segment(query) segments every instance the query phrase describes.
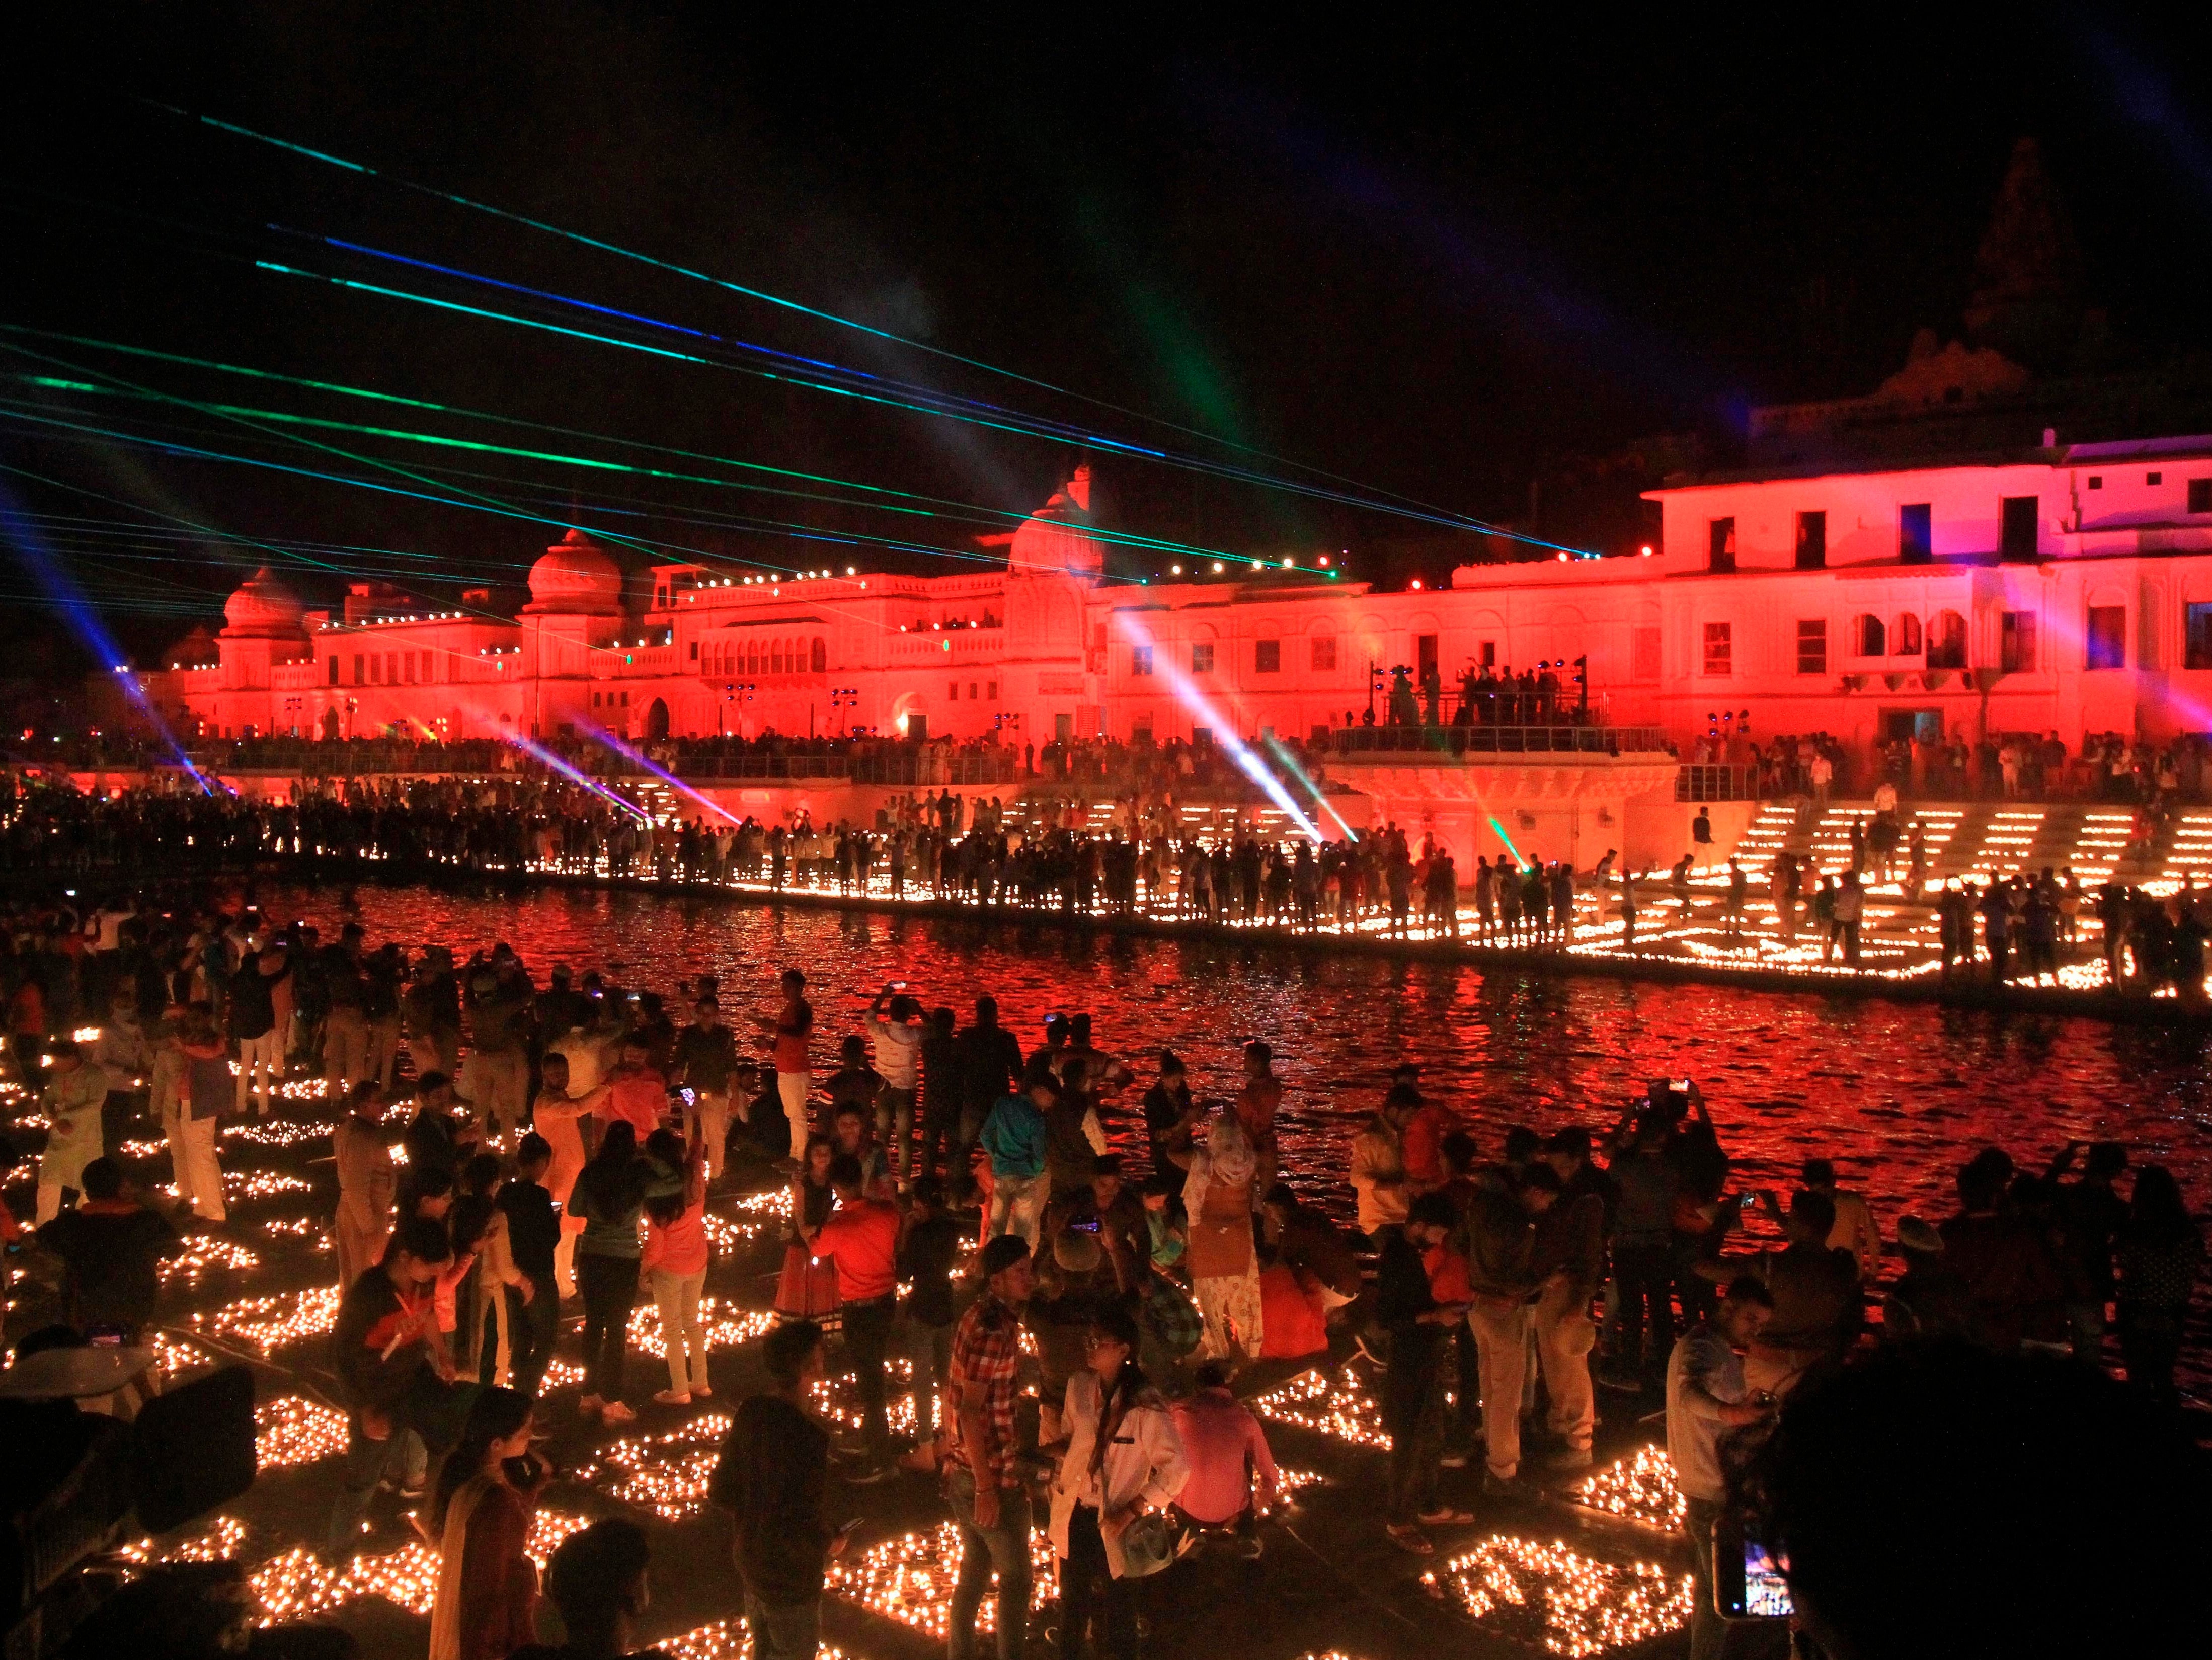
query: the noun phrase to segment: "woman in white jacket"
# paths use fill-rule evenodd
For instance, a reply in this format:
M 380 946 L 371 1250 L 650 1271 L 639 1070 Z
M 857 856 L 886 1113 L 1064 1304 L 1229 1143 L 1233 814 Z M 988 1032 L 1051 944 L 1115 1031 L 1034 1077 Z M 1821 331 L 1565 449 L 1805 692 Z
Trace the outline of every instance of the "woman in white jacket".
M 1128 1525 L 1142 1512 L 1164 1511 L 1179 1494 L 1188 1475 L 1181 1442 L 1165 1403 L 1136 1363 L 1137 1329 L 1127 1311 L 1113 1307 L 1101 1312 L 1090 1333 L 1088 1364 L 1068 1381 L 1061 1420 L 1068 1438 L 1051 1498 L 1050 1534 L 1059 1560 L 1061 1607 L 1058 1649 L 1062 1657 L 1078 1654 L 1095 1608 L 1101 1626 L 1096 1649 L 1101 1660 L 1133 1660 L 1137 1640 L 1134 1581 L 1127 1578 L 1121 1541 Z

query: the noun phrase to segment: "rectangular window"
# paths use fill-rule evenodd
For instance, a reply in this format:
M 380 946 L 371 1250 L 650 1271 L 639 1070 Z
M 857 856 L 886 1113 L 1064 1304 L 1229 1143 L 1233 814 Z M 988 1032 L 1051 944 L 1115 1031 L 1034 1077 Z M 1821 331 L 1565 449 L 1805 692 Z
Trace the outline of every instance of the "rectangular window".
M 1927 563 L 1932 562 L 1932 505 L 1928 503 L 1901 504 L 1899 509 L 1898 556 L 1901 563 L 1912 564 Z
M 968 694 L 969 701 L 976 701 L 979 696 L 978 683 L 969 683 Z
M 2031 672 L 2036 666 L 2037 614 L 2027 611 L 2008 611 L 2001 614 L 2000 668 L 2004 672 Z
M 1199 642 L 1191 647 L 1191 672 L 1195 674 L 1208 674 L 1214 670 L 1214 645 L 1211 642 Z
M 1133 647 L 1132 654 L 1131 672 L 1133 677 L 1150 677 L 1153 672 L 1153 648 L 1150 646 Z
M 1729 677 L 1732 673 L 1732 624 L 1726 623 L 1706 623 L 1703 628 L 1702 673 L 1708 677 Z
M 1735 518 L 1730 516 L 1709 520 L 1709 570 L 1718 573 L 1733 573 L 1736 569 L 1736 526 Z
M 1825 569 L 1826 552 L 1826 528 L 1825 511 L 1798 512 L 1796 520 L 1795 568 L 1801 570 Z
M 2088 609 L 2086 637 L 2086 667 L 2090 670 L 2118 669 L 2125 667 L 2124 645 L 2126 614 L 2125 606 L 2093 606 Z
M 948 690 L 948 700 L 952 701 L 957 701 L 959 696 L 959 686 L 957 683 L 949 683 Z
M 620 705 L 623 708 L 628 708 L 629 703 L 629 695 L 626 690 L 620 693 Z
M 1801 620 L 1796 623 L 1796 672 L 1802 675 L 1826 674 L 1827 666 L 1827 633 L 1826 619 Z
M 357 686 L 366 684 L 364 667 L 365 659 L 362 654 L 355 654 L 353 658 L 352 683 Z
M 334 686 L 340 684 L 340 660 L 337 655 L 331 655 L 328 660 L 328 684 Z
M 1153 740 L 1152 726 L 1148 717 L 1138 721 L 1132 727 L 1131 743 L 1140 745 L 1151 745 Z
M 2087 478 L 2087 488 L 2093 490 L 2100 490 L 2103 487 L 2103 480 L 2101 476 L 2093 475 Z
M 2212 669 L 2212 604 L 2196 603 L 2185 605 L 2185 667 L 2192 670 Z
M 1337 641 L 1334 635 L 1316 635 L 1312 638 L 1310 647 L 1310 666 L 1313 670 L 1332 672 L 1336 668 L 1337 656 Z
M 694 662 L 699 661 L 701 654 L 699 643 L 696 640 L 690 642 L 689 653 L 690 660 Z
M 2148 471 L 2145 476 L 2145 482 L 2147 485 L 2153 486 L 2160 485 L 2162 482 L 2162 471 Z
M 1638 683 L 1649 684 L 1660 679 L 1662 630 L 1657 628 L 1633 628 L 1631 636 L 1631 679 Z
M 1438 636 L 1431 634 L 1416 636 L 1417 684 L 1425 684 L 1429 678 L 1437 672 L 1439 660 Z
M 1481 643 L 1479 660 L 1481 666 L 1487 668 L 1497 666 L 1497 642 L 1493 641 L 1486 641 Z
M 1280 671 L 1280 642 L 1274 640 L 1262 640 L 1255 642 L 1255 672 L 1259 673 L 1273 673 Z
M 999 696 L 998 682 L 986 682 L 987 689 L 986 696 L 992 701 L 996 701 Z
M 2190 479 L 2187 484 L 2187 511 L 2192 514 L 2212 514 L 2212 477 Z
M 2002 498 L 2001 556 L 2006 558 L 2033 558 L 2038 551 L 2039 498 L 2034 496 L 2013 496 Z

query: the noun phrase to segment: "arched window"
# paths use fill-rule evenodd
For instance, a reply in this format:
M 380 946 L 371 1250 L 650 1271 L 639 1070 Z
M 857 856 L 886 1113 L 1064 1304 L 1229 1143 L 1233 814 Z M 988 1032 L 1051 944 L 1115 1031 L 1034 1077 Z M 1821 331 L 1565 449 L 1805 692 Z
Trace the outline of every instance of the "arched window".
M 1893 642 L 1893 654 L 1901 656 L 1918 656 L 1923 649 L 1922 623 L 1917 615 L 1908 612 L 1900 615 L 1897 621 Z
M 771 665 L 769 672 L 773 674 L 780 674 L 784 672 L 785 654 L 779 642 L 773 650 L 771 655 Z
M 823 638 L 817 636 L 811 640 L 810 656 L 810 669 L 811 673 L 819 674 L 826 672 L 826 642 Z
M 1887 630 L 1881 620 L 1873 614 L 1863 614 L 1855 619 L 1853 633 L 1856 654 L 1863 657 L 1880 657 L 1887 654 Z
M 1927 633 L 1926 653 L 1928 667 L 1964 669 L 1967 665 L 1967 633 L 1965 619 L 1957 612 L 1947 610 L 1940 612 L 1930 621 Z

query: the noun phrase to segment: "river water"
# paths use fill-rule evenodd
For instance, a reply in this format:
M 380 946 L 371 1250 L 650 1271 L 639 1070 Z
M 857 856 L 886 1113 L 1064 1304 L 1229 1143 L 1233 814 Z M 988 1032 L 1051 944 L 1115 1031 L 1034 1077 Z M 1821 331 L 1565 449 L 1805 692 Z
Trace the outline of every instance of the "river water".
M 965 1019 L 975 996 L 989 992 L 1028 1048 L 1050 1012 L 1091 1012 L 1098 1043 L 1148 1075 L 1161 1044 L 1182 1055 L 1201 1095 L 1232 1091 L 1243 1041 L 1265 1037 L 1287 1085 L 1280 1129 L 1285 1174 L 1335 1215 L 1349 1216 L 1346 1147 L 1403 1057 L 1421 1064 L 1424 1088 L 1457 1110 L 1493 1157 L 1504 1128 L 1522 1122 L 1547 1131 L 1576 1119 L 1601 1132 L 1646 1078 L 1697 1078 L 1745 1183 L 1789 1188 L 1802 1158 L 1822 1153 L 1875 1202 L 1887 1237 L 1900 1213 L 1948 1214 L 1953 1170 L 1982 1146 L 1999 1144 L 2029 1168 L 2074 1138 L 2124 1140 L 2137 1162 L 2167 1163 L 2199 1209 L 2212 1202 L 2212 1097 L 2202 1034 L 2080 1018 L 1967 1012 L 1875 1000 L 1566 977 L 1355 954 L 1338 958 L 1254 944 L 1121 937 L 1017 920 L 952 921 L 567 887 L 507 891 L 362 887 L 356 897 L 369 943 L 449 944 L 458 958 L 502 939 L 521 952 L 541 986 L 554 963 L 602 970 L 632 988 L 670 991 L 679 976 L 718 973 L 726 1011 L 773 1012 L 777 973 L 794 964 L 806 972 L 817 1018 L 817 1072 L 834 1067 L 834 1047 L 884 979 L 904 979 L 927 1005 L 949 1004 Z M 256 895 L 274 916 L 306 916 L 331 937 L 343 919 L 337 891 L 272 888 Z

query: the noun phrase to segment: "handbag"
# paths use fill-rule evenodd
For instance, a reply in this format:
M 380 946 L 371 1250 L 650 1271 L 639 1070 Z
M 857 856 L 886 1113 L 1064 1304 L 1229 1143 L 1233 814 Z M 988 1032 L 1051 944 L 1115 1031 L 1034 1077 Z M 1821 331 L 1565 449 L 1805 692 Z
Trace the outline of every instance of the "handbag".
M 1177 1558 L 1180 1541 L 1178 1524 L 1164 1511 L 1147 1511 L 1133 1518 L 1121 1535 L 1124 1579 L 1145 1578 L 1162 1571 Z

